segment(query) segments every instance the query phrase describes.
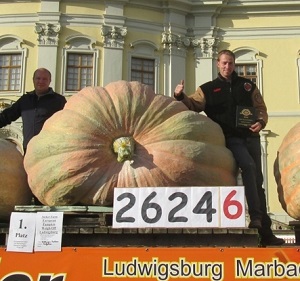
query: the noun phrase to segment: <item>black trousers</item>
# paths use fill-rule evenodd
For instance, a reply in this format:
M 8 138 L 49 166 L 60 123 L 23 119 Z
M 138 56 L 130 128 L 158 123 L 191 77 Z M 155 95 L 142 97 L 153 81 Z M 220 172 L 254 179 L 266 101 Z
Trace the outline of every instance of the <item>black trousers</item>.
M 238 166 L 241 170 L 241 174 L 245 191 L 246 200 L 248 205 L 248 211 L 251 219 L 261 219 L 262 223 L 262 229 L 259 230 L 259 234 L 263 236 L 269 236 L 273 235 L 271 228 L 272 222 L 267 212 L 265 191 L 262 185 L 263 183 L 263 178 L 261 160 L 261 150 L 260 137 L 250 137 L 246 138 L 232 137 L 226 137 L 226 144 L 227 148 L 231 151 L 235 159 Z

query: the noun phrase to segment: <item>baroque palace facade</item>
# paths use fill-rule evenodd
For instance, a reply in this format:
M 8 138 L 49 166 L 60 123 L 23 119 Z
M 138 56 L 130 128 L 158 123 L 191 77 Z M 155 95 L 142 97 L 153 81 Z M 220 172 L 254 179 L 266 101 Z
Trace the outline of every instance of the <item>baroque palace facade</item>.
M 172 96 L 174 88 L 181 79 L 185 80 L 186 93 L 191 93 L 201 84 L 216 77 L 216 53 L 222 49 L 230 49 L 236 53 L 237 72 L 255 81 L 263 95 L 269 111 L 269 122 L 262 134 L 262 158 L 268 207 L 272 217 L 285 222 L 289 219 L 279 204 L 273 172 L 273 164 L 279 147 L 288 130 L 300 121 L 300 1 L 274 0 L 204 0 L 84 0 L 0 0 L 0 111 L 9 106 L 22 95 L 33 89 L 32 76 L 35 69 L 39 67 L 48 68 L 52 74 L 52 87 L 67 98 L 86 86 L 104 86 L 110 82 L 120 80 L 137 80 L 152 86 L 156 93 Z M 22 140 L 21 119 L 0 130 L 0 137 L 11 139 L 21 147 Z

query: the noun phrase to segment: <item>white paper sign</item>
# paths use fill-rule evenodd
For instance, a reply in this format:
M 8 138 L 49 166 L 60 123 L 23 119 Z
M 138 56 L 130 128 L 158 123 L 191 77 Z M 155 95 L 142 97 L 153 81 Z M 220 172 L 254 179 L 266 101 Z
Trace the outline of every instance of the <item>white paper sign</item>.
M 36 218 L 36 231 L 34 247 L 34 251 L 61 251 L 62 236 L 63 220 L 63 212 L 38 212 Z
M 191 226 L 204 227 L 215 228 L 220 226 L 219 205 L 219 187 L 192 187 L 191 190 L 191 206 L 193 206 L 191 218 L 193 225 Z
M 140 200 L 136 203 L 138 203 L 138 212 L 136 213 L 137 219 L 138 224 L 140 228 L 148 227 L 150 224 L 152 228 L 153 227 L 159 227 L 167 224 L 167 213 L 169 202 L 166 202 L 163 207 L 160 205 L 159 198 L 167 198 L 166 190 L 162 188 L 158 188 L 155 190 L 146 187 L 146 188 L 139 189 L 139 193 L 137 198 L 144 198 L 144 200 Z
M 125 211 L 125 214 L 121 216 L 118 215 L 117 221 L 125 228 L 130 228 L 133 224 L 136 225 L 137 223 L 136 219 L 136 215 L 139 211 L 139 206 L 137 201 L 136 201 L 139 196 L 139 188 L 131 188 L 129 193 L 127 188 L 115 188 L 114 191 L 114 199 L 113 210 L 120 210 L 120 212 Z M 117 213 L 113 211 L 113 220 L 116 221 L 116 217 Z
M 223 209 L 221 212 L 221 227 L 245 227 L 245 203 L 244 186 L 237 186 L 233 188 L 225 187 L 220 187 L 220 199 L 221 205 Z
M 10 222 L 9 233 L 7 245 L 7 251 L 18 252 L 33 252 L 34 237 L 35 231 L 35 223 L 36 213 L 29 213 L 11 212 Z

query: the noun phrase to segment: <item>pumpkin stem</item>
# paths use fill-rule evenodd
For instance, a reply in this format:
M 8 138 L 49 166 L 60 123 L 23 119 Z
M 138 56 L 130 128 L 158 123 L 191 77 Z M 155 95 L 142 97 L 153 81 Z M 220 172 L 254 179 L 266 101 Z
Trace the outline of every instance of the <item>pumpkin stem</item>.
M 134 152 L 134 139 L 131 137 L 120 137 L 113 142 L 113 149 L 116 154 L 118 154 L 117 161 L 119 162 L 123 162 L 127 160 L 131 160 Z

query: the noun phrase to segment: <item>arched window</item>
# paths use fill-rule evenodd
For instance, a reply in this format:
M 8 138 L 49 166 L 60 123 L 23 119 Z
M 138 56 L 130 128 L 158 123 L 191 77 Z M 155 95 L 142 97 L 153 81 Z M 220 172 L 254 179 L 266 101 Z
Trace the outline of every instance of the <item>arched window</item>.
M 86 36 L 72 36 L 66 39 L 66 45 L 63 51 L 63 60 L 62 91 L 60 91 L 66 95 L 70 95 L 76 93 L 85 87 L 90 86 L 96 86 L 97 82 L 98 56 L 98 50 L 93 47 L 96 41 L 93 39 Z
M 22 48 L 21 44 L 24 43 L 22 39 L 16 36 L 12 35 L 4 35 L 0 37 L 0 92 L 2 95 L 9 94 L 19 95 L 23 94 L 24 90 L 24 80 L 25 65 L 27 53 L 27 49 Z
M 259 51 L 253 48 L 249 47 L 242 47 L 234 50 L 232 51 L 235 53 L 236 59 L 235 61 L 236 65 L 235 69 L 239 76 L 242 76 L 249 79 L 255 83 L 260 90 L 263 95 L 261 80 L 262 82 L 262 61 L 256 57 L 259 55 Z
M 150 41 L 146 40 L 139 40 L 132 43 L 131 44 L 133 51 L 129 53 L 128 76 L 128 81 L 138 81 L 144 84 L 151 86 L 154 91 L 158 93 L 158 84 L 159 86 L 158 80 L 159 74 L 158 76 L 159 68 L 159 57 L 154 53 L 157 49 L 156 45 Z

